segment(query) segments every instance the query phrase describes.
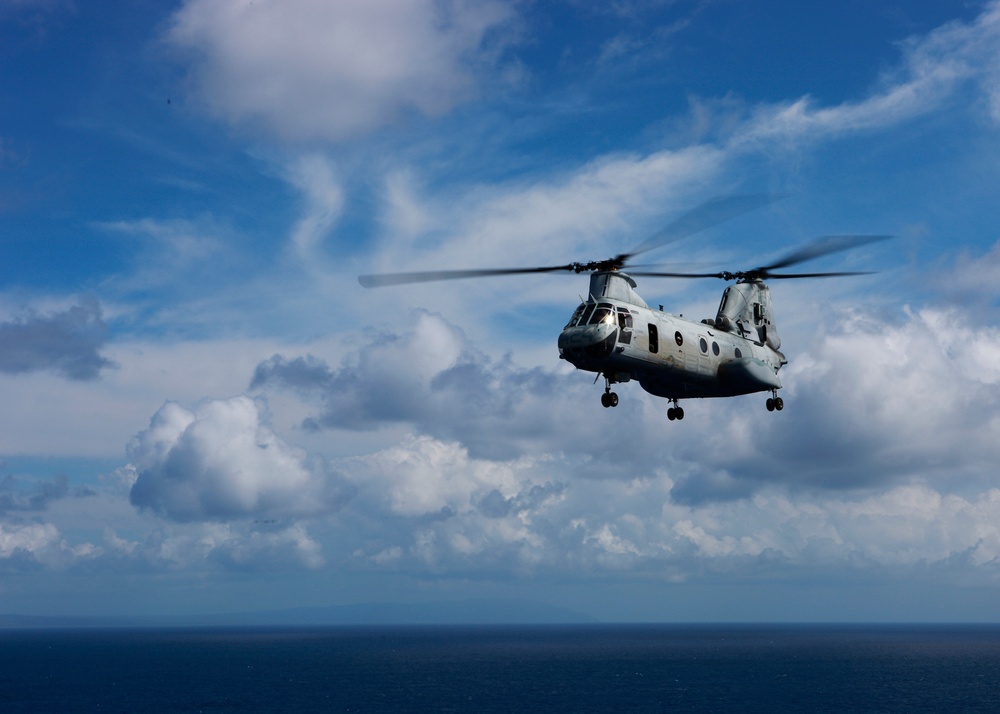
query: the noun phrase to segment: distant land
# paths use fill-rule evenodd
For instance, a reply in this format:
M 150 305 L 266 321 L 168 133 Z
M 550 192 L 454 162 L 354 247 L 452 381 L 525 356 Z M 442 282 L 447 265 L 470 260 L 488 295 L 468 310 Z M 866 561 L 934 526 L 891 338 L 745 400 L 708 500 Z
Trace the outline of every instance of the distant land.
M 59 628 L 176 627 L 289 627 L 373 625 L 459 625 L 480 624 L 484 625 L 525 624 L 582 624 L 598 622 L 595 618 L 570 609 L 524 600 L 484 599 L 418 603 L 362 603 L 338 606 L 306 607 L 272 610 L 175 616 L 48 616 L 0 614 L 0 629 Z

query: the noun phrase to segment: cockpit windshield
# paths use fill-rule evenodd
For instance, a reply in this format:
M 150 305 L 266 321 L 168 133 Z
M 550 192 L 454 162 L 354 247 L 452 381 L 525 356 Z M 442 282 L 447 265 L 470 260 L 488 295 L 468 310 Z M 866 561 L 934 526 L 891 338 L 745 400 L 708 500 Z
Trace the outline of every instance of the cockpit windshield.
M 573 327 L 579 324 L 581 316 L 582 316 L 587 306 L 586 303 L 581 303 L 576 309 L 564 329 L 568 328 Z
M 588 324 L 599 324 L 604 322 L 611 323 L 615 323 L 614 309 L 613 305 L 606 303 L 599 303 L 588 321 Z
M 609 303 L 581 303 L 576 309 L 564 329 L 578 326 L 599 324 L 603 323 L 614 324 L 616 320 L 616 315 L 614 306 Z

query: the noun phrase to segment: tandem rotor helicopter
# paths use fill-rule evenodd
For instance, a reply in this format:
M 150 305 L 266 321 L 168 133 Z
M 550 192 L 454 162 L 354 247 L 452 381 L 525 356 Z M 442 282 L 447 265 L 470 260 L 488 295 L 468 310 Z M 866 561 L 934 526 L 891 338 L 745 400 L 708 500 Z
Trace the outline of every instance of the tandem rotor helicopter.
M 871 272 L 776 273 L 772 272 L 890 237 L 882 235 L 842 235 L 822 237 L 766 265 L 735 272 L 698 273 L 668 272 L 644 269 L 624 269 L 635 256 L 702 231 L 780 198 L 771 194 L 740 194 L 713 198 L 685 214 L 629 252 L 605 260 L 540 267 L 389 273 L 359 276 L 359 284 L 368 288 L 457 279 L 566 271 L 591 274 L 588 298 L 577 307 L 558 338 L 559 356 L 578 369 L 605 377 L 605 389 L 600 401 L 604 407 L 616 407 L 620 399 L 611 386 L 636 380 L 645 391 L 670 402 L 666 417 L 671 421 L 685 418 L 680 399 L 730 397 L 755 393 L 771 393 L 766 402 L 767 411 L 781 411 L 785 405 L 777 393 L 782 386 L 777 373 L 786 362 L 774 318 L 768 280 L 865 275 Z M 635 277 L 718 278 L 734 283 L 725 288 L 716 317 L 697 322 L 650 307 L 635 291 Z

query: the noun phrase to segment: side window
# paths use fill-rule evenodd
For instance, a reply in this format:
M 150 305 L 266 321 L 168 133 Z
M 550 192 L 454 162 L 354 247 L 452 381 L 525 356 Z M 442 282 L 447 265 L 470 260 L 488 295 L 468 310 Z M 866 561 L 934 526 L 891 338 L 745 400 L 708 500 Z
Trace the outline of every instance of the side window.
M 719 346 L 717 342 L 713 342 L 712 345 L 712 349 L 713 353 L 715 356 L 719 356 L 720 352 L 720 350 Z
M 702 337 L 699 341 L 699 345 L 702 353 L 707 353 L 708 349 L 708 344 L 706 340 Z
M 738 360 L 742 358 L 742 354 L 741 350 L 737 347 L 736 349 L 735 347 L 735 356 Z
M 618 342 L 625 344 L 631 344 L 632 330 L 633 321 L 631 313 L 627 310 L 623 308 L 618 308 L 618 313 L 619 335 Z
M 678 331 L 676 331 L 674 336 L 676 345 L 679 347 L 683 345 L 683 338 L 682 334 Z
M 648 324 L 649 348 L 650 353 L 658 353 L 658 330 L 656 325 L 652 324 Z

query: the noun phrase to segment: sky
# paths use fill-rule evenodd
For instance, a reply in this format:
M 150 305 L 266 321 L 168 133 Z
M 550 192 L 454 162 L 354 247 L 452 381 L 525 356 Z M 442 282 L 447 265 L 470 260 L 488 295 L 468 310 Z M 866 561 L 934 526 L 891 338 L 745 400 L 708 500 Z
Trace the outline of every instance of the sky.
M 1000 2 L 985 0 L 615 0 L 256 0 L 0 1 L 0 614 L 169 616 L 369 603 L 421 604 L 506 599 L 537 602 L 609 621 L 999 621 L 1000 611 L 1000 302 Z M 740 193 L 769 193 L 781 200 L 643 256 L 672 270 L 746 270 L 824 235 L 875 234 L 893 238 L 817 260 L 808 269 L 875 272 L 868 276 L 773 283 L 774 313 L 789 363 L 782 371 L 784 411 L 767 413 L 764 395 L 684 402 L 684 422 L 667 421 L 667 403 L 630 384 L 619 385 L 620 407 L 601 408 L 602 385 L 558 359 L 556 338 L 589 284 L 585 275 L 525 275 L 365 290 L 356 276 L 374 272 L 548 265 L 603 259 L 627 251 L 705 200 Z M 697 319 L 714 316 L 724 282 L 642 278 L 637 291 L 652 305 Z

